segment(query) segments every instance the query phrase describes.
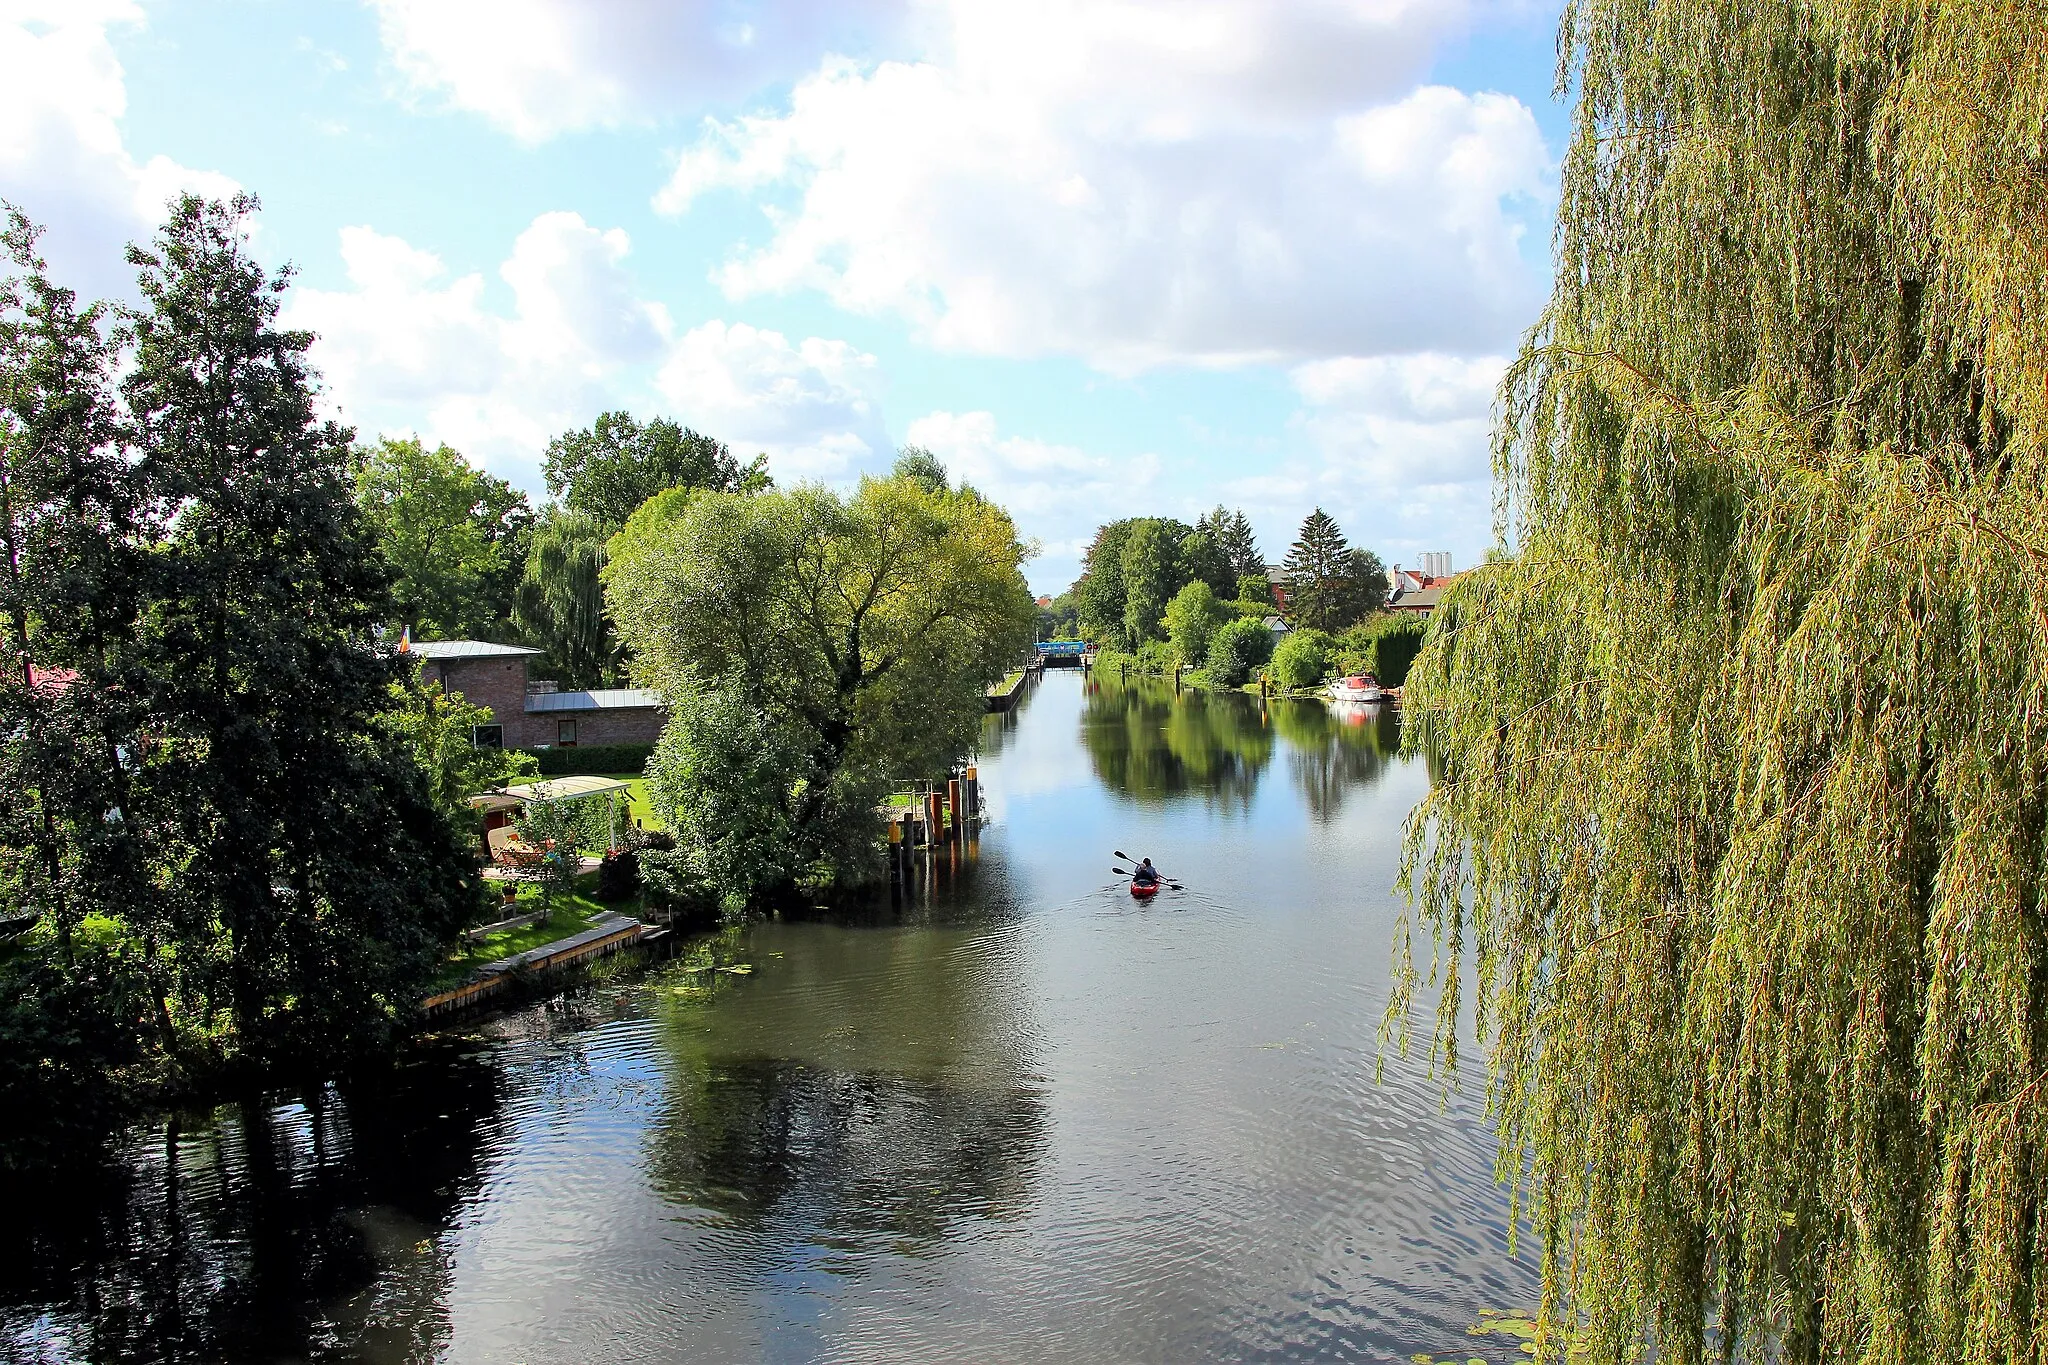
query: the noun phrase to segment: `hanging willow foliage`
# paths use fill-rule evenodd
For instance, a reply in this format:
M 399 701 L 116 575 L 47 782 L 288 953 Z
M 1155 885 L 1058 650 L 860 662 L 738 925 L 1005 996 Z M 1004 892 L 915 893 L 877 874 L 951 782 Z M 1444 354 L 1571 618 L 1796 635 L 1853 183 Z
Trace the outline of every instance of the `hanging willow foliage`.
M 1687 1362 L 1715 1352 L 1794 1361 L 2048 1360 L 2048 909 L 2043 904 L 2048 740 L 2048 0 L 1574 0 L 1560 27 L 1560 80 L 1577 102 L 1562 178 L 1554 298 L 1505 382 L 1496 460 L 1503 553 L 1449 592 L 1409 685 L 1409 707 L 1445 772 L 1411 827 L 1405 884 L 1444 964 L 1468 959 L 1506 1178 L 1542 1251 L 1543 1355 Z M 1435 1046 L 1456 1067 L 1459 974 L 1446 968 Z

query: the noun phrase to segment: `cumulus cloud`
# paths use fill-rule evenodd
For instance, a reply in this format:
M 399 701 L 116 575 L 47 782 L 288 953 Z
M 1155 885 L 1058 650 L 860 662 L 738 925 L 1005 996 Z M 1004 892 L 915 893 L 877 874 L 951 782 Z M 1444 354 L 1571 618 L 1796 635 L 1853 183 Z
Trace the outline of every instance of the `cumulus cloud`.
M 384 47 L 413 91 L 437 96 L 456 108 L 478 114 L 524 141 L 536 142 L 567 131 L 648 124 L 739 97 L 810 68 L 824 50 L 885 27 L 898 6 L 891 0 L 374 0 Z
M 144 13 L 132 0 L 16 0 L 0 9 L 0 109 L 0 194 L 49 230 L 41 248 L 56 278 L 90 296 L 132 294 L 133 279 L 121 256 L 126 243 L 147 238 L 161 222 L 168 199 L 188 190 L 223 198 L 239 188 L 227 176 L 186 167 L 164 156 L 139 163 L 125 146 L 119 123 L 126 109 L 125 76 L 108 35 L 115 26 L 141 24 Z
M 1289 424 L 1298 452 L 1254 476 L 1225 484 L 1226 494 L 1245 505 L 1267 534 L 1269 556 L 1278 560 L 1304 510 L 1318 504 L 1335 516 L 1354 542 L 1368 546 L 1390 563 L 1414 564 L 1424 550 L 1449 550 L 1461 564 L 1474 563 L 1486 547 L 1491 525 L 1491 490 L 1488 440 L 1492 398 L 1507 362 L 1503 356 L 1461 357 L 1421 353 L 1397 356 L 1339 357 L 1302 364 L 1290 376 L 1302 404 Z
M 1534 276 L 1522 254 L 1524 228 L 1547 192 L 1549 160 L 1531 112 L 1511 97 L 1411 85 L 1437 41 L 1463 20 L 1462 5 L 1391 0 L 1316 0 L 1276 7 L 1256 0 L 1191 0 L 1168 7 L 1129 1 L 1004 8 L 958 0 L 934 57 L 869 66 L 833 59 L 795 87 L 786 111 L 713 123 L 679 158 L 655 205 L 679 215 L 705 194 L 734 189 L 763 197 L 771 235 L 727 260 L 715 276 L 731 298 L 809 288 L 854 311 L 902 315 L 940 347 L 995 354 L 1073 353 L 1120 372 L 1166 362 L 1220 364 L 1433 350 L 1469 354 L 1496 348 L 1525 323 L 1535 303 Z
M 677 337 L 664 307 L 640 297 L 626 262 L 632 245 L 622 229 L 599 229 L 572 212 L 540 214 L 518 237 L 496 273 L 510 293 L 509 311 L 494 305 L 483 273 L 452 275 L 438 255 L 366 226 L 344 227 L 339 235 L 347 288 L 295 290 L 285 321 L 319 334 L 313 357 L 325 375 L 330 404 L 342 419 L 369 433 L 406 430 L 450 444 L 527 487 L 538 487 L 538 459 L 548 440 L 612 407 L 663 411 L 748 453 L 766 451 L 778 476 L 837 477 L 886 444 L 878 405 L 879 361 L 844 342 L 813 337 L 797 341 L 741 323 L 709 322 Z
M 1077 574 L 1081 557 L 1101 522 L 1127 513 L 1116 509 L 1145 505 L 1162 466 L 1159 456 L 1149 453 L 1129 458 L 1102 456 L 1072 446 L 999 433 L 996 417 L 988 411 L 957 412 L 935 411 L 910 423 L 906 442 L 932 450 L 948 467 L 955 482 L 968 482 L 1009 510 L 1023 536 L 1040 541 L 1042 556 L 1030 572 L 1043 591 L 1058 591 Z
M 843 341 L 811 337 L 794 344 L 780 332 L 715 319 L 687 332 L 670 351 L 654 382 L 671 407 L 705 430 L 716 433 L 743 455 L 766 452 L 774 469 L 786 477 L 830 479 L 843 476 L 888 445 L 876 396 L 881 376 L 879 360 Z

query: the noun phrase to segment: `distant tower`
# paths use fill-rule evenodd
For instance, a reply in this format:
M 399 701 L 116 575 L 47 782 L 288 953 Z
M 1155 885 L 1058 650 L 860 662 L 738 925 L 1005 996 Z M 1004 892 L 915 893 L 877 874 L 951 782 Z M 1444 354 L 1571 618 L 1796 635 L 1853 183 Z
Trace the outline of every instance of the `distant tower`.
M 1424 552 L 1421 557 L 1421 571 L 1424 576 L 1431 578 L 1449 578 L 1452 574 L 1452 555 L 1448 552 Z

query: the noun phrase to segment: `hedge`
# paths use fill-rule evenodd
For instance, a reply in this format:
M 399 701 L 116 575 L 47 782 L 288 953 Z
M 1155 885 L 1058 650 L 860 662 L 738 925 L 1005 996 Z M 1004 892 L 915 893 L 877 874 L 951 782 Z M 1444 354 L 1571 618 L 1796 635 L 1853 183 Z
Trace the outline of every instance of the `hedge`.
M 538 760 L 540 773 L 545 776 L 588 775 L 643 771 L 655 747 L 650 744 L 612 744 L 602 745 L 537 748 L 530 750 Z

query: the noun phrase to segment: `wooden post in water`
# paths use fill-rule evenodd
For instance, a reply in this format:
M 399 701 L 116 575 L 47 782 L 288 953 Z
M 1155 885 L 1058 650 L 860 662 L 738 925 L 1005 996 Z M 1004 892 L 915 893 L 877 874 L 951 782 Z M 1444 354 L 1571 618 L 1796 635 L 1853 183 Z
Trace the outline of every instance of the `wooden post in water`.
M 962 797 L 962 784 L 959 778 L 949 779 L 947 786 L 947 799 L 952 818 L 952 824 L 949 833 L 950 840 L 956 842 L 962 837 L 965 824 Z
M 970 821 L 978 821 L 981 813 L 977 768 L 971 766 L 965 769 L 962 788 L 967 816 Z
M 925 816 L 927 824 L 926 847 L 935 848 L 943 836 L 944 828 L 942 798 L 936 789 L 925 795 Z

